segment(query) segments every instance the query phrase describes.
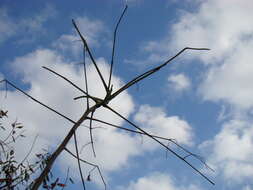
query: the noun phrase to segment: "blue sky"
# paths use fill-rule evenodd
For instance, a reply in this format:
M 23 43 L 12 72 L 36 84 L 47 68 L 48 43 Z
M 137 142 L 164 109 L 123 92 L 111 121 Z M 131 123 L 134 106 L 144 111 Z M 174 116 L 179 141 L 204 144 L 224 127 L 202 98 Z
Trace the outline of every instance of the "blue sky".
M 93 157 L 91 147 L 86 146 L 81 153 L 82 158 L 98 164 L 101 168 L 109 189 L 124 190 L 158 189 L 163 190 L 198 190 L 221 189 L 252 190 L 253 162 L 253 127 L 252 123 L 253 93 L 252 83 L 253 79 L 252 53 L 253 47 L 253 33 L 252 18 L 253 1 L 249 0 L 184 0 L 180 1 L 156 0 L 129 0 L 127 12 L 120 25 L 117 38 L 113 79 L 114 91 L 135 76 L 163 62 L 185 47 L 208 47 L 212 51 L 187 51 L 160 71 L 134 86 L 110 103 L 113 108 L 151 133 L 174 139 L 189 150 L 204 157 L 209 165 L 216 170 L 213 174 L 192 158 L 188 159 L 215 182 L 214 187 L 172 154 L 165 156 L 166 151 L 150 139 L 144 138 L 95 123 L 94 126 L 103 127 L 94 130 L 94 135 L 97 158 Z M 70 78 L 77 84 L 84 88 L 82 68 L 79 64 L 82 60 L 81 44 L 70 19 L 75 19 L 81 31 L 86 38 L 101 70 L 107 79 L 112 47 L 113 31 L 118 18 L 124 8 L 126 1 L 113 0 L 103 1 L 77 1 L 57 0 L 53 1 L 39 0 L 35 1 L 0 0 L 0 79 L 6 78 L 16 84 L 28 93 L 72 118 L 76 121 L 85 109 L 85 102 L 72 100 L 81 94 L 67 84 L 41 68 L 41 66 L 47 66 Z M 37 153 L 43 148 L 53 151 L 70 128 L 72 124 L 41 107 L 13 89 L 8 88 L 8 97 L 5 99 L 5 90 L 3 85 L 0 92 L 0 108 L 9 110 L 11 120 L 16 118 L 25 125 L 27 137 L 16 144 L 16 156 L 22 160 L 24 153 L 24 147 L 29 147 L 37 134 L 38 136 L 33 153 Z M 82 189 L 75 160 L 65 152 L 58 159 L 53 169 L 55 175 L 64 179 L 68 168 L 70 168 L 70 174 L 76 183 L 68 185 L 68 189 Z M 92 64 L 88 61 L 89 93 L 103 98 L 104 91 Z M 102 108 L 94 115 L 98 118 L 126 127 L 130 127 L 118 117 Z M 77 132 L 80 147 L 89 142 L 89 131 L 84 127 L 80 127 Z M 103 189 L 102 183 L 97 173 L 92 172 L 92 182 L 87 182 L 88 189 Z M 88 175 L 90 167 L 83 165 L 84 174 Z M 67 147 L 74 151 L 73 141 Z M 30 155 L 30 162 L 35 159 Z

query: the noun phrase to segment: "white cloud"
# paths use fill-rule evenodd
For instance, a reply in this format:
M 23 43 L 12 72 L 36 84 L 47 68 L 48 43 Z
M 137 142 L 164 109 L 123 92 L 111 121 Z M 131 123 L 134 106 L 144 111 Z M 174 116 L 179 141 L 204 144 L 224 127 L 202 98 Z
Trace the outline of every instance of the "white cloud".
M 206 47 L 211 48 L 211 51 L 207 53 L 193 53 L 189 58 L 200 58 L 205 64 L 212 63 L 205 76 L 203 84 L 201 85 L 200 92 L 204 98 L 203 99 L 217 101 L 221 100 L 241 108 L 250 108 L 252 105 L 252 89 L 249 82 L 252 81 L 253 71 L 251 67 L 253 58 L 251 53 L 253 49 L 253 37 L 252 39 L 253 28 L 251 22 L 253 15 L 252 11 L 253 5 L 252 1 L 248 0 L 239 2 L 234 0 L 230 1 L 221 1 L 215 0 L 202 2 L 197 10 L 193 13 L 183 12 L 179 21 L 172 26 L 172 36 L 166 41 L 171 43 L 170 45 L 176 49 L 179 49 L 185 46 Z
M 13 69 L 22 82 L 29 86 L 26 92 L 74 120 L 78 119 L 85 109 L 85 100 L 73 101 L 74 97 L 81 95 L 78 91 L 61 79 L 50 73 L 42 69 L 41 66 L 47 66 L 62 74 L 80 86 L 84 86 L 82 70 L 76 66 L 68 62 L 59 54 L 55 51 L 47 49 L 39 49 L 21 57 L 17 57 L 11 64 Z M 25 154 L 24 147 L 30 147 L 31 143 L 36 135 L 39 135 L 32 154 L 29 159 L 34 159 L 32 155 L 41 151 L 43 147 L 52 150 L 59 144 L 70 128 L 72 124 L 37 104 L 32 101 L 23 95 L 16 91 L 8 91 L 8 99 L 1 98 L 1 105 L 3 109 L 8 109 L 12 120 L 16 118 L 25 125 L 27 139 L 26 138 L 16 144 L 16 154 L 21 160 Z M 97 157 L 93 157 L 91 146 L 86 146 L 82 152 L 81 156 L 91 162 L 98 164 L 103 171 L 105 177 L 108 177 L 109 172 L 121 169 L 123 167 L 129 167 L 128 162 L 130 157 L 142 154 L 147 150 L 154 150 L 158 147 L 154 142 L 142 145 L 140 143 L 138 136 L 133 136 L 127 133 L 94 122 L 94 127 L 102 127 L 93 130 L 94 143 Z M 142 105 L 135 116 L 135 120 L 148 131 L 152 133 L 170 138 L 174 138 L 180 143 L 190 145 L 192 144 L 192 130 L 188 123 L 176 116 L 172 116 L 168 117 L 162 109 L 153 107 L 146 105 Z M 110 106 L 122 114 L 127 117 L 133 112 L 134 104 L 130 95 L 126 91 L 110 102 Z M 103 98 L 105 94 L 102 84 L 93 66 L 90 63 L 87 68 L 90 88 L 88 93 Z M 95 118 L 104 119 L 105 121 L 119 125 L 123 124 L 122 120 L 112 113 L 102 108 L 93 114 Z M 86 121 L 77 131 L 77 136 L 79 143 L 79 148 L 90 142 L 89 135 L 89 131 L 86 127 L 90 123 Z M 58 161 L 63 171 L 69 166 L 73 168 L 77 167 L 76 162 L 71 156 L 64 153 Z M 98 58 L 97 62 L 106 80 L 108 80 L 109 66 L 103 58 Z M 114 91 L 122 85 L 122 80 L 114 75 L 112 79 L 114 86 Z M 72 140 L 68 146 L 74 153 L 74 145 Z M 101 183 L 95 173 L 94 181 Z M 78 173 L 74 172 L 72 177 L 77 177 Z M 89 166 L 84 166 L 87 170 L 83 171 L 88 171 Z M 3 89 L 0 93 L 4 93 Z
M 189 78 L 185 75 L 181 73 L 179 74 L 173 74 L 168 77 L 168 80 L 171 87 L 177 91 L 182 91 L 190 88 L 191 84 L 191 82 Z
M 14 69 L 24 82 L 30 86 L 28 93 L 43 102 L 71 118 L 76 121 L 81 115 L 85 109 L 85 100 L 74 101 L 73 98 L 82 94 L 71 86 L 47 71 L 41 69 L 42 65 L 49 67 L 64 75 L 80 86 L 84 85 L 82 70 L 65 61 L 63 57 L 51 50 L 45 49 L 40 49 L 21 57 L 16 58 L 12 63 Z M 25 125 L 27 138 L 22 141 L 22 143 L 17 144 L 16 152 L 21 159 L 24 155 L 24 147 L 30 147 L 31 142 L 36 134 L 40 134 L 33 152 L 40 152 L 42 147 L 49 147 L 54 150 L 57 145 L 71 128 L 72 124 L 57 116 L 53 113 L 47 110 L 16 91 L 8 91 L 8 99 L 1 99 L 1 106 L 9 110 L 15 121 L 15 117 Z M 93 129 L 94 140 L 97 154 L 97 159 L 93 159 L 89 145 L 82 153 L 87 160 L 96 162 L 103 167 L 104 171 L 111 171 L 119 169 L 126 164 L 129 157 L 135 155 L 139 154 L 135 143 L 135 139 L 128 134 L 122 133 L 112 128 L 106 129 Z M 123 115 L 127 117 L 133 110 L 134 105 L 131 97 L 126 91 L 110 103 L 111 107 L 118 111 Z M 87 69 L 90 86 L 90 93 L 101 98 L 105 95 L 102 84 L 99 83 L 100 80 L 93 66 L 89 65 Z M 97 118 L 104 119 L 109 122 L 120 125 L 122 124 L 122 120 L 110 112 L 100 108 L 94 115 Z M 80 146 L 89 142 L 89 130 L 84 127 L 79 127 L 77 135 L 79 140 Z M 109 69 L 107 63 L 102 59 L 98 59 L 97 61 L 102 73 L 108 78 Z M 120 78 L 113 76 L 114 90 L 123 84 Z M 69 164 L 76 165 L 76 162 L 69 162 L 69 157 L 64 157 L 61 162 L 65 166 Z M 88 121 L 83 124 L 88 126 Z M 102 126 L 95 123 L 94 126 Z M 73 147 L 72 141 L 69 146 Z M 124 144 L 128 144 L 127 148 Z
M 129 187 L 121 187 L 117 189 L 121 190 L 125 189 L 130 190 L 144 190 L 142 189 L 148 190 L 152 190 L 156 189 L 163 190 L 200 190 L 200 188 L 194 185 L 190 184 L 187 185 L 187 187 L 183 187 L 185 186 L 175 184 L 175 183 L 170 176 L 162 173 L 155 172 L 151 174 L 140 178 L 139 177 L 137 181 L 133 181 L 127 186 Z
M 204 150 L 210 150 L 211 148 L 211 153 L 208 162 L 215 166 L 218 173 L 223 175 L 225 179 L 231 183 L 242 183 L 243 180 L 246 180 L 251 178 L 253 174 L 253 162 L 252 160 L 253 152 L 252 148 L 253 144 L 253 128 L 251 122 L 247 122 L 242 120 L 231 120 L 223 125 L 221 130 L 213 139 L 209 141 L 205 141 L 201 146 Z
M 45 32 L 45 28 L 43 28 L 43 24 L 49 19 L 55 16 L 56 12 L 56 11 L 52 6 L 48 5 L 46 5 L 39 13 L 26 18 L 18 19 L 14 18 L 9 12 L 7 8 L 0 8 L 0 43 L 4 42 L 4 41 L 13 36 L 17 35 L 21 38 L 16 42 L 20 43 L 27 42 L 34 40 L 35 36 L 34 34 L 37 32 L 41 32 L 39 33 L 41 34 Z M 28 37 L 23 38 L 25 32 L 26 36 L 30 35 L 28 39 Z
M 141 46 L 143 50 L 149 54 L 146 59 L 136 63 L 143 64 L 164 61 L 168 52 L 175 52 L 187 46 L 194 47 L 209 47 L 212 51 L 204 52 L 189 51 L 180 57 L 188 59 L 199 59 L 205 64 L 209 64 L 206 73 L 201 75 L 203 78 L 203 83 L 200 87 L 199 91 L 205 100 L 218 101 L 222 100 L 239 108 L 247 109 L 252 107 L 252 92 L 251 83 L 253 74 L 252 63 L 253 57 L 251 52 L 253 51 L 253 27 L 251 23 L 253 16 L 252 10 L 253 4 L 251 0 L 239 1 L 234 0 L 230 1 L 208 0 L 210 1 L 201 1 L 194 12 L 181 11 L 180 18 L 169 28 L 168 35 L 159 41 L 151 41 L 147 42 Z
M 251 19 L 253 16 L 252 10 L 253 5 L 252 1 L 248 0 L 243 1 L 239 2 L 235 0 L 229 1 L 210 0 L 208 1 L 203 1 L 200 5 L 196 12 L 191 13 L 187 12 L 183 12 L 179 22 L 173 25 L 172 36 L 171 38 L 172 42 L 172 46 L 177 49 L 181 48 L 185 46 L 201 46 L 208 47 L 213 50 L 207 54 L 204 54 L 199 57 L 204 61 L 211 62 L 223 59 L 241 40 L 249 38 L 253 32 L 253 28 L 251 24 Z
M 85 17 L 76 17 L 75 21 L 80 31 L 84 37 L 90 47 L 94 47 L 107 46 L 109 43 L 107 39 L 108 31 L 107 27 L 100 20 L 96 20 L 88 19 L 90 18 L 83 16 Z M 53 48 L 54 47 L 66 53 L 66 52 L 71 53 L 76 57 L 77 55 L 81 53 L 83 45 L 81 41 L 79 36 L 73 26 L 73 30 L 72 30 L 74 34 L 64 34 L 57 39 L 53 44 Z
M 248 180 L 253 175 L 252 150 L 252 135 L 253 126 L 245 114 L 253 108 L 253 93 L 251 84 L 253 73 L 252 63 L 253 57 L 252 53 L 253 49 L 253 27 L 252 23 L 253 13 L 253 2 L 250 0 L 239 1 L 235 0 L 209 0 L 205 1 L 200 1 L 198 6 L 192 12 L 182 11 L 180 17 L 175 24 L 172 25 L 166 37 L 159 41 L 147 42 L 145 51 L 152 53 L 159 57 L 163 58 L 167 51 L 175 52 L 187 46 L 194 47 L 206 47 L 211 48 L 211 51 L 205 52 L 201 52 L 185 53 L 184 59 L 199 60 L 206 65 L 206 73 L 201 73 L 203 81 L 199 88 L 199 92 L 203 99 L 218 103 L 222 103 L 223 109 L 228 110 L 232 113 L 226 113 L 228 121 L 224 123 L 220 131 L 214 138 L 209 141 L 205 141 L 203 145 L 207 150 L 211 150 L 209 160 L 212 166 L 216 166 L 219 174 L 232 183 L 241 183 Z
M 192 145 L 193 141 L 192 136 L 193 138 L 193 134 L 192 129 L 188 123 L 177 116 L 167 116 L 165 112 L 161 108 L 157 107 L 152 107 L 148 105 L 142 105 L 134 117 L 135 121 L 139 123 L 146 131 L 156 135 L 174 139 L 179 143 L 188 145 Z M 146 145 L 144 142 L 144 146 L 146 146 L 151 149 L 155 147 L 156 145 L 152 143 L 152 145 L 149 141 Z
M 206 101 L 207 100 L 218 101 L 222 100 L 230 104 L 239 108 L 248 109 L 253 107 L 253 101 L 252 97 L 253 93 L 251 82 L 253 79 L 253 65 L 252 67 L 253 59 L 252 53 L 253 47 L 253 41 L 248 42 L 243 42 L 236 47 L 234 53 L 230 55 L 227 59 L 224 60 L 223 64 L 211 67 L 207 73 L 207 77 L 200 87 L 200 92 Z

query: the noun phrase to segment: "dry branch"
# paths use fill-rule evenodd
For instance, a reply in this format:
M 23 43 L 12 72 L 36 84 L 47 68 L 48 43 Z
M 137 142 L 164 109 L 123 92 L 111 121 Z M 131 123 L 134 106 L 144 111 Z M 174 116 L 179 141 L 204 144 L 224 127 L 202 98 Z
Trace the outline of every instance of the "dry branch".
M 153 135 L 147 132 L 129 120 L 113 109 L 108 105 L 111 100 L 115 98 L 121 93 L 126 90 L 130 87 L 138 82 L 143 80 L 151 75 L 155 73 L 170 63 L 182 53 L 187 50 L 210 50 L 206 48 L 197 48 L 187 47 L 178 52 L 178 53 L 160 65 L 141 74 L 131 80 L 112 94 L 112 89 L 111 80 L 113 69 L 114 61 L 115 47 L 117 32 L 118 27 L 127 9 L 127 5 L 119 18 L 114 32 L 112 54 L 110 68 L 110 73 L 109 77 L 108 86 L 105 82 L 104 78 L 97 64 L 85 39 L 81 33 L 79 29 L 74 20 L 72 20 L 73 25 L 77 32 L 80 37 L 83 44 L 84 61 L 83 63 L 84 67 L 85 85 L 85 91 L 77 85 L 72 82 L 66 77 L 46 67 L 43 68 L 56 75 L 70 84 L 79 91 L 84 94 L 73 99 L 86 98 L 87 100 L 87 106 L 86 110 L 79 119 L 78 121 L 73 121 L 73 120 L 50 107 L 28 94 L 7 80 L 0 81 L 1 82 L 5 82 L 24 94 L 31 99 L 36 102 L 57 114 L 58 115 L 74 124 L 68 133 L 60 144 L 49 158 L 47 163 L 45 167 L 39 176 L 32 185 L 32 190 L 37 190 L 40 186 L 43 181 L 50 171 L 55 161 L 64 149 L 65 150 L 77 159 L 80 174 L 83 186 L 83 189 L 85 189 L 85 185 L 80 162 L 92 165 L 97 168 L 104 184 L 106 188 L 106 186 L 100 170 L 98 166 L 83 160 L 79 157 L 78 144 L 75 132 L 80 125 L 86 120 L 90 120 L 90 124 L 89 128 L 91 144 L 94 156 L 96 156 L 95 151 L 92 132 L 92 121 L 96 121 L 120 129 L 139 134 L 144 135 L 152 139 L 185 163 L 209 182 L 214 185 L 214 183 L 205 175 L 188 161 L 186 159 L 187 157 L 192 156 L 196 158 L 200 161 L 207 166 L 203 160 L 197 155 L 192 153 L 181 146 L 178 143 L 171 139 L 166 138 Z M 85 52 L 87 51 L 92 63 L 95 67 L 98 74 L 103 84 L 106 94 L 106 96 L 102 99 L 93 96 L 88 93 L 88 81 L 86 68 L 85 61 Z M 97 109 L 102 106 L 106 108 L 124 120 L 138 130 L 129 129 L 114 125 L 104 121 L 97 119 L 93 118 L 93 115 Z M 188 154 L 186 156 L 182 156 L 167 146 L 159 140 L 166 140 L 171 142 Z M 75 147 L 76 151 L 76 155 L 69 151 L 66 147 L 70 140 L 74 136 Z M 89 99 L 93 100 L 95 104 L 91 108 L 89 105 Z

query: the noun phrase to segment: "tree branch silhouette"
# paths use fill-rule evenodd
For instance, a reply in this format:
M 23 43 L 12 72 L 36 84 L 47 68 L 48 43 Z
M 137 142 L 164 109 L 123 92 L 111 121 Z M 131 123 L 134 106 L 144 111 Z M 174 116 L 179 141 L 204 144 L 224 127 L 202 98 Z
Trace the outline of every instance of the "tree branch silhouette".
M 116 111 L 108 105 L 110 101 L 117 97 L 120 94 L 125 91 L 133 85 L 141 81 L 155 73 L 170 63 L 185 51 L 188 50 L 210 50 L 207 48 L 200 48 L 186 47 L 184 48 L 172 57 L 163 63 L 137 76 L 121 87 L 116 92 L 112 93 L 112 84 L 111 80 L 113 71 L 115 48 L 118 27 L 127 9 L 127 5 L 121 15 L 118 21 L 114 32 L 112 52 L 108 85 L 105 82 L 104 78 L 91 52 L 87 42 L 81 33 L 77 25 L 72 18 L 72 22 L 83 44 L 83 62 L 85 89 L 84 90 L 64 76 L 53 70 L 47 67 L 43 66 L 43 68 L 59 77 L 70 84 L 73 87 L 84 94 L 73 99 L 76 100 L 82 98 L 86 98 L 87 108 L 78 120 L 75 121 L 38 100 L 19 88 L 8 80 L 4 80 L 0 81 L 10 85 L 34 101 L 72 123 L 73 125 L 61 143 L 51 155 L 48 160 L 45 167 L 38 177 L 35 180 L 31 188 L 33 190 L 37 190 L 48 175 L 58 157 L 64 150 L 76 158 L 83 187 L 84 190 L 85 190 L 85 181 L 82 173 L 81 162 L 91 165 L 97 168 L 106 189 L 106 184 L 103 178 L 99 167 L 84 160 L 79 157 L 78 142 L 76 138 L 76 130 L 81 126 L 84 121 L 89 120 L 89 130 L 92 149 L 94 156 L 96 156 L 92 132 L 92 122 L 94 121 L 102 123 L 107 125 L 113 127 L 130 132 L 146 136 L 150 138 L 170 152 L 186 164 L 210 183 L 214 185 L 214 182 L 187 160 L 187 157 L 192 156 L 201 161 L 206 166 L 206 164 L 200 156 L 192 153 L 180 145 L 172 139 L 157 136 L 149 133 Z M 94 96 L 88 93 L 88 87 L 89 83 L 86 69 L 85 56 L 86 50 L 90 58 L 103 85 L 106 95 L 103 99 Z M 136 130 L 129 129 L 119 126 L 94 118 L 93 115 L 99 107 L 104 107 L 112 112 L 136 129 Z M 182 156 L 164 144 L 161 140 L 165 140 L 174 144 L 186 153 L 186 155 Z M 69 151 L 66 147 L 72 137 L 74 138 L 76 155 Z M 94 100 L 94 106 L 89 105 L 89 99 Z M 93 168 L 89 173 L 93 171 Z

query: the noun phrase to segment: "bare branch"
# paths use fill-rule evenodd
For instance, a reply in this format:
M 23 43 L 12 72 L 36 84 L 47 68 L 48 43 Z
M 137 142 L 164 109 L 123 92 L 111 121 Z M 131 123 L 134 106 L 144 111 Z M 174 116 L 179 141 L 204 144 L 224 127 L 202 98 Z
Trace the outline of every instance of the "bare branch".
M 188 165 L 194 170 L 207 180 L 209 182 L 213 185 L 215 185 L 213 181 L 212 181 L 199 170 L 189 162 L 186 160 L 181 156 L 171 149 L 164 144 L 162 142 L 155 138 L 147 132 L 129 120 L 123 116 L 113 109 L 108 106 L 109 105 L 105 105 L 103 106 L 110 110 L 121 118 L 123 119 L 131 125 L 142 132 L 149 137 L 158 143 L 169 151 L 173 154 L 178 158 L 184 162 Z
M 130 81 L 114 93 L 111 95 L 110 100 L 112 99 L 128 88 L 140 81 L 154 73 L 158 71 L 169 63 L 181 54 L 186 50 L 211 50 L 207 48 L 196 48 L 186 47 L 180 51 L 174 56 L 162 64 L 152 69 L 151 69 L 136 77 L 132 80 Z
M 27 93 L 19 88 L 15 85 L 9 81 L 5 79 L 1 81 L 0 80 L 0 84 L 1 82 L 5 82 L 7 83 L 22 93 L 37 103 L 50 110 L 64 118 L 72 123 L 75 123 L 75 121 L 74 121 L 68 117 L 64 115 L 52 108 L 38 100 Z
M 23 164 L 25 160 L 27 160 L 28 157 L 31 153 L 37 139 L 38 135 L 37 134 L 32 143 L 32 145 L 30 149 L 24 158 L 19 164 L 17 167 L 17 169 Z
M 94 157 L 96 157 L 96 155 L 94 145 L 92 131 L 92 119 L 90 121 L 90 125 L 89 129 L 91 142 L 92 149 Z M 93 117 L 94 112 L 91 112 L 91 118 L 94 118 Z
M 84 178 L 83 177 L 82 171 L 80 163 L 79 153 L 77 141 L 76 134 L 74 131 L 74 142 L 76 151 L 78 166 L 80 175 L 83 187 L 84 190 L 86 189 L 85 186 Z
M 90 113 L 97 108 L 97 105 L 95 105 L 85 111 L 83 115 L 80 118 L 73 126 L 62 142 L 57 148 L 52 155 L 51 155 L 49 160 L 48 161 L 46 166 L 40 175 L 35 181 L 35 182 L 32 186 L 32 190 L 37 190 L 49 172 L 55 161 L 64 149 L 71 138 L 74 134 L 76 129 L 79 127 L 89 114 Z
M 83 51 L 83 68 L 84 72 L 85 84 L 85 90 L 87 93 L 88 94 L 89 94 L 88 89 L 88 81 L 86 67 L 86 49 L 84 46 Z M 86 97 L 87 103 L 86 101 L 87 105 L 87 109 L 89 109 L 89 97 L 88 96 Z
M 111 80 L 113 68 L 114 61 L 115 47 L 116 40 L 118 27 L 128 7 L 127 5 L 126 5 L 118 21 L 114 31 L 113 44 L 112 54 L 111 58 L 110 73 L 109 77 L 108 88 L 110 88 L 111 82 Z
M 90 162 L 84 160 L 80 158 L 79 160 L 84 163 L 92 166 L 97 168 L 102 181 L 104 185 L 105 189 L 106 190 L 106 184 L 101 171 L 98 165 L 96 165 Z M 72 153 L 71 151 L 66 148 L 65 147 L 65 151 L 69 153 L 71 155 L 77 159 L 77 156 Z
M 116 125 L 112 124 L 108 122 L 103 121 L 95 118 L 87 117 L 87 119 L 99 122 L 115 128 L 116 128 L 130 132 L 139 134 L 143 135 L 147 135 L 146 134 L 140 131 L 138 131 L 126 128 Z M 155 138 L 163 140 L 171 141 L 172 139 L 167 138 L 158 136 L 151 134 L 149 134 Z
M 69 83 L 73 86 L 80 91 L 86 95 L 84 96 L 85 98 L 88 97 L 95 101 L 94 99 L 95 98 L 91 96 L 86 92 L 71 81 L 62 75 L 58 73 L 55 71 L 54 71 L 51 69 L 47 67 L 43 66 L 42 68 L 43 68 L 49 71 L 63 79 Z
M 97 73 L 98 73 L 101 80 L 103 84 L 106 91 L 106 92 L 110 90 L 109 89 L 106 84 L 104 79 L 96 63 L 95 59 L 94 59 L 92 54 L 87 43 L 85 39 L 81 33 L 74 20 L 73 18 L 72 21 L 72 22 L 81 39 L 84 45 L 85 48 L 86 46 L 86 49 L 96 69 Z

